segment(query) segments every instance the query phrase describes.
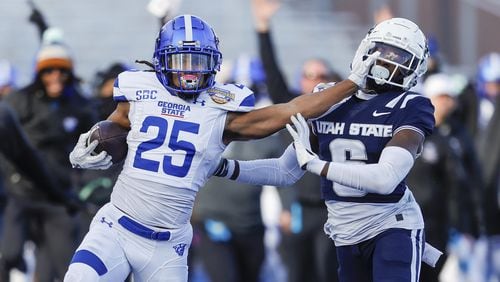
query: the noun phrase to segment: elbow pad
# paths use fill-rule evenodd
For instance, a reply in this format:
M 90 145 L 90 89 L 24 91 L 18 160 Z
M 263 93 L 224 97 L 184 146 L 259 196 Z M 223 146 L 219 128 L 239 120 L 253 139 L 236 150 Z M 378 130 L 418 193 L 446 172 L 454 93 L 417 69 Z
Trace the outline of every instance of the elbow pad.
M 401 147 L 393 146 L 385 147 L 382 152 L 378 163 L 372 164 L 363 164 L 337 163 L 331 162 L 327 174 L 327 179 L 351 188 L 369 193 L 386 194 L 392 193 L 397 185 L 406 177 L 414 163 L 413 157 L 409 151 Z

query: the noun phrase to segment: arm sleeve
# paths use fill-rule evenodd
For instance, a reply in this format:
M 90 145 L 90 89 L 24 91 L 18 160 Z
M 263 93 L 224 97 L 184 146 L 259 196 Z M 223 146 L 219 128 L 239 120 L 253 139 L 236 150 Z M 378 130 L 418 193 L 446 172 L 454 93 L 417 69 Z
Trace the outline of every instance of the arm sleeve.
M 386 194 L 392 193 L 396 186 L 406 177 L 414 163 L 414 160 L 410 152 L 403 148 L 395 146 L 390 146 L 385 148 L 382 152 L 378 163 L 372 164 L 362 164 L 340 163 L 330 162 L 327 174 L 327 179 L 354 189 L 369 193 Z
M 233 177 L 236 181 L 256 185 L 290 186 L 299 180 L 304 175 L 305 171 L 300 168 L 296 158 L 295 152 L 292 145 L 290 144 L 280 158 L 276 158 L 247 161 L 233 161 L 236 162 L 237 171 L 239 168 L 239 173 Z
M 292 93 L 291 93 L 288 87 L 285 79 L 281 71 L 278 66 L 275 54 L 271 36 L 270 32 L 262 32 L 258 33 L 258 37 L 259 51 L 266 75 L 266 83 L 270 97 L 275 104 L 280 103 L 285 103 L 289 101 L 296 96 Z

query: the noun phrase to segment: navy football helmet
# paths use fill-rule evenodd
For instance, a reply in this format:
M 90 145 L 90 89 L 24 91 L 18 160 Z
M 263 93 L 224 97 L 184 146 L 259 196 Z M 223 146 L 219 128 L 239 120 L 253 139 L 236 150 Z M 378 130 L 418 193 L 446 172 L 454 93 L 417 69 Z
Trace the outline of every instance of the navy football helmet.
M 185 98 L 191 98 L 214 85 L 216 72 L 220 69 L 220 65 L 222 61 L 222 55 L 218 48 L 219 40 L 211 26 L 201 19 L 195 16 L 189 15 L 182 15 L 176 17 L 165 24 L 161 29 L 157 39 L 153 58 L 153 62 L 156 74 L 161 83 L 173 94 Z

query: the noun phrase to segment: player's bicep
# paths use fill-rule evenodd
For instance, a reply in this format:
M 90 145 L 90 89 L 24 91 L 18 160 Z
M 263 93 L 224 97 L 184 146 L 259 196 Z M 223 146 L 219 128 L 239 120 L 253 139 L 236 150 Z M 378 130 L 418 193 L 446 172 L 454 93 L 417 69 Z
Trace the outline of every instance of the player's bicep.
M 423 143 L 425 138 L 420 132 L 410 129 L 403 129 L 398 131 L 387 144 L 386 146 L 396 146 L 401 147 L 409 151 L 412 155 L 414 159 L 420 154 L 422 149 Z
M 117 106 L 107 119 L 108 120 L 112 121 L 119 124 L 123 127 L 129 129 L 130 127 L 130 121 L 128 116 L 130 108 L 130 103 L 128 102 L 120 102 L 116 104 L 118 105 Z

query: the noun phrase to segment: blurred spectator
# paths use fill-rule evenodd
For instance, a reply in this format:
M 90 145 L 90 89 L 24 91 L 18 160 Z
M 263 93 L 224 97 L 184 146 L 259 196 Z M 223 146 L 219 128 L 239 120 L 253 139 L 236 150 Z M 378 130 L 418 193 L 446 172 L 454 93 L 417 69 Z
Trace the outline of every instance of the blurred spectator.
M 43 39 L 44 32 L 48 29 L 48 25 L 42 13 L 35 4 L 33 0 L 28 0 L 27 2 L 31 9 L 31 12 L 29 17 L 29 21 L 34 24 L 37 28 L 39 33 L 40 39 Z
M 200 240 L 199 245 L 196 250 L 211 281 L 216 282 L 230 282 L 237 281 L 258 282 L 266 256 L 264 241 L 265 228 L 261 214 L 261 199 L 262 187 L 237 182 L 222 178 L 215 177 L 210 179 L 204 187 L 198 193 L 193 217 L 193 221 L 197 222 L 196 227 Z M 265 90 L 265 76 L 260 60 L 241 54 L 232 66 L 228 83 L 237 83 L 246 85 L 254 91 L 256 108 L 269 105 L 270 101 Z M 232 142 L 225 151 L 224 157 L 233 159 L 246 160 L 258 158 L 271 158 L 280 156 L 283 150 L 282 144 L 278 135 L 274 135 L 264 139 L 245 142 Z
M 489 263 L 487 268 L 490 281 L 500 281 L 500 194 L 500 95 L 497 95 L 495 111 L 492 117 L 480 147 L 481 157 L 483 163 L 485 180 L 484 201 L 485 208 L 486 228 L 489 238 L 488 259 Z
M 476 81 L 477 94 L 479 98 L 479 128 L 482 130 L 486 129 L 495 109 L 495 99 L 500 93 L 500 53 L 491 53 L 482 57 L 479 62 Z
M 113 88 L 115 80 L 121 72 L 125 71 L 129 69 L 125 64 L 117 62 L 113 63 L 105 70 L 97 72 L 94 79 L 94 92 L 93 97 L 95 101 L 98 112 L 98 116 L 99 120 L 104 120 L 113 112 L 116 107 L 116 103 L 113 99 Z
M 0 60 L 0 100 L 14 90 L 16 86 L 16 77 L 17 75 L 16 70 L 12 64 L 6 60 Z
M 383 3 L 381 6 L 376 9 L 375 10 L 373 16 L 374 23 L 375 25 L 385 20 L 386 20 L 390 19 L 394 17 L 391 9 L 387 3 Z
M 442 251 L 446 250 L 450 232 L 453 230 L 458 233 L 476 237 L 479 235 L 482 216 L 480 198 L 482 187 L 481 172 L 473 141 L 464 126 L 452 118 L 451 114 L 456 106 L 456 97 L 458 93 L 450 76 L 442 73 L 429 76 L 424 83 L 423 94 L 430 98 L 435 108 L 434 114 L 436 123 L 434 133 L 425 140 L 422 155 L 416 160 L 413 168 L 407 178 L 409 186 L 420 188 L 414 191 L 415 197 L 421 208 L 425 219 L 425 240 Z M 435 268 L 423 265 L 420 277 L 421 281 L 437 282 L 439 273 L 442 267 L 442 263 Z M 444 262 L 442 258 L 439 262 Z
M 280 190 L 283 203 L 283 211 L 281 217 L 281 225 L 283 237 L 281 247 L 283 260 L 287 267 L 289 281 L 312 281 L 316 282 L 327 281 L 337 281 L 337 262 L 334 244 L 323 231 L 323 226 L 327 219 L 327 211 L 320 192 L 320 177 L 307 172 L 294 186 L 288 189 Z M 290 89 L 278 65 L 271 36 L 270 23 L 271 19 L 280 6 L 280 2 L 265 0 L 252 0 L 254 20 L 258 38 L 259 50 L 267 77 L 266 81 L 270 97 L 274 103 L 281 103 L 286 102 L 298 95 L 305 93 L 311 93 L 318 83 L 332 81 L 340 81 L 340 76 L 334 72 L 330 66 L 323 59 L 312 59 L 305 61 L 302 67 L 302 75 L 300 81 L 301 90 L 297 93 Z
M 89 129 L 96 121 L 95 115 L 88 102 L 81 94 L 78 83 L 73 72 L 73 62 L 68 49 L 62 44 L 48 44 L 41 47 L 36 57 L 35 78 L 29 85 L 9 95 L 5 100 L 14 108 L 29 139 L 41 155 L 58 188 L 70 192 L 73 187 L 71 166 L 68 160 L 68 155 L 78 138 L 79 134 Z M 6 271 L 22 259 L 23 244 L 29 235 L 36 245 L 36 262 L 35 275 L 39 281 L 51 281 L 55 278 L 62 279 L 67 268 L 76 245 L 76 225 L 74 220 L 62 206 L 57 206 L 47 201 L 47 196 L 37 190 L 35 184 L 8 163 L 4 163 L 9 197 L 5 213 L 5 225 L 2 246 L 2 256 Z
M 247 54 L 240 54 L 231 67 L 230 76 L 226 83 L 230 83 L 241 84 L 251 89 L 254 93 L 256 101 L 256 107 L 260 108 L 261 107 L 266 106 L 272 103 L 269 96 L 266 83 L 266 74 L 261 60 L 257 57 L 253 57 Z
M 439 73 L 442 71 L 443 67 L 443 60 L 442 55 L 440 52 L 439 44 L 436 37 L 430 36 L 429 35 L 428 40 L 429 57 L 427 61 L 427 71 L 424 75 L 424 80 L 428 77 L 434 74 Z
M 152 14 L 159 19 L 160 27 L 177 15 L 179 10 L 180 5 L 183 0 L 151 0 L 147 6 L 147 10 Z
M 500 225 L 498 220 L 500 217 L 500 109 L 499 111 L 500 96 L 497 96 L 496 101 L 495 113 L 493 115 L 480 148 L 481 152 L 481 156 L 484 166 L 484 171 L 486 190 L 486 197 L 485 195 L 487 214 L 487 230 L 489 234 L 500 234 Z
M 15 114 L 8 104 L 0 100 L 0 136 L 2 136 L 2 142 L 0 142 L 0 154 L 8 160 L 22 173 L 36 184 L 36 188 L 46 195 L 53 203 L 63 204 L 72 212 L 79 208 L 79 203 L 73 198 L 67 198 L 63 192 L 56 187 L 42 159 L 28 140 Z M 9 272 L 4 267 L 11 268 L 0 258 L 0 281 L 9 281 Z M 23 261 L 17 261 L 15 265 L 11 265 L 24 270 L 26 269 Z M 3 186 L 3 176 L 0 170 L 0 186 Z M 0 213 L 2 213 L 2 222 L 3 218 L 4 203 L 2 199 L 2 204 Z M 12 222 L 8 224 L 16 224 Z
M 476 142 L 477 147 L 485 137 L 485 131 L 490 121 L 495 110 L 495 100 L 500 92 L 500 53 L 491 53 L 484 56 L 480 59 L 477 67 L 476 78 L 474 82 L 469 82 L 463 89 L 458 97 L 458 103 L 457 110 L 454 114 L 459 121 L 466 126 Z

